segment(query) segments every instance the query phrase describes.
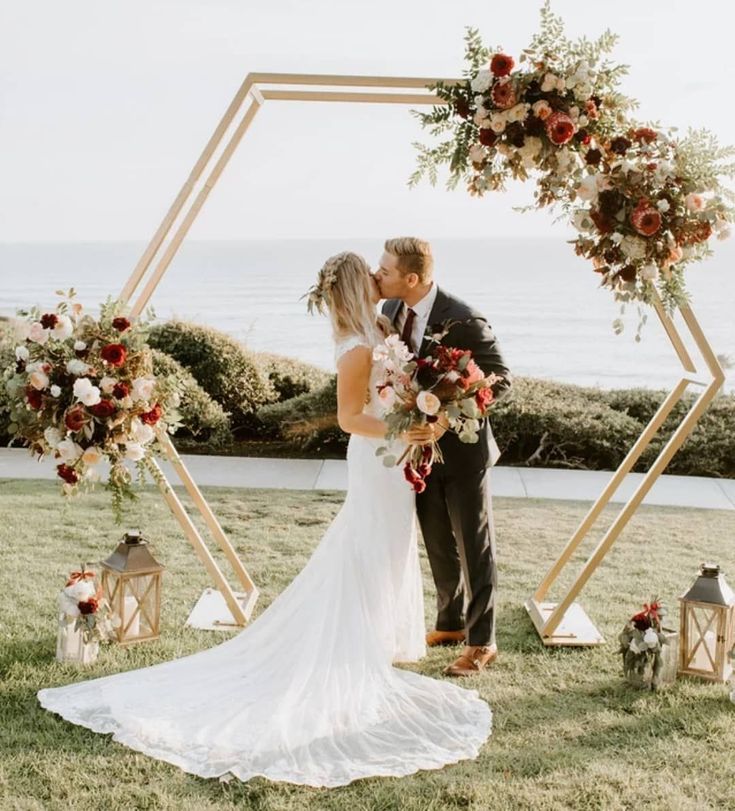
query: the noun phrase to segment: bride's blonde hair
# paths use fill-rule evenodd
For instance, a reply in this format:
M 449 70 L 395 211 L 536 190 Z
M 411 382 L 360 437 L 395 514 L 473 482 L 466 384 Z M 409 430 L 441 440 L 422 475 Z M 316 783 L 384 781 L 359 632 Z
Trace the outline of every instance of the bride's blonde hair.
M 372 282 L 370 268 L 365 259 L 359 255 L 352 252 L 343 252 L 329 258 L 320 270 L 317 281 L 307 294 L 308 298 L 307 306 L 310 313 L 316 310 L 323 313 L 325 306 L 329 314 L 335 339 L 338 340 L 355 335 L 363 337 L 372 342 L 380 341 L 388 331 L 389 321 L 383 316 L 378 316 L 372 298 Z

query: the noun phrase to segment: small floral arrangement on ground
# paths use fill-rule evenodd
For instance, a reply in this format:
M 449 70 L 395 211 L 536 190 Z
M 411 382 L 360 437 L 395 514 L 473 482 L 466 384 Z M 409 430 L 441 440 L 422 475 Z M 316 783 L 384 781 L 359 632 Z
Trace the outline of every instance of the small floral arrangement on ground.
M 82 567 L 81 571 L 72 572 L 59 596 L 58 603 L 62 622 L 66 623 L 75 622 L 75 630 L 82 632 L 84 643 L 109 641 L 113 636 L 115 627 L 119 624 L 119 619 L 111 612 L 110 607 L 103 595 L 102 587 L 97 583 L 95 573 Z
M 492 386 L 502 379 L 497 375 L 486 376 L 474 360 L 470 351 L 445 346 L 440 343 L 454 322 L 446 322 L 437 328 L 429 338 L 434 347 L 427 357 L 416 357 L 396 334 L 389 335 L 383 343 L 374 349 L 374 360 L 381 364 L 383 374 L 377 385 L 378 398 L 386 410 L 383 417 L 388 427 L 386 439 L 394 439 L 415 424 L 435 423 L 442 418 L 450 430 L 455 432 L 463 443 L 477 443 L 482 421 L 495 398 Z M 404 462 L 404 476 L 417 494 L 424 491 L 433 463 L 442 459 L 439 444 L 435 441 L 425 446 L 410 445 L 399 459 L 385 446 L 378 447 L 376 453 L 388 467 Z
M 172 433 L 178 428 L 180 392 L 174 378 L 156 378 L 152 372 L 152 355 L 146 343 L 153 311 L 148 310 L 146 319 L 128 319 L 123 303 L 109 299 L 101 307 L 99 319 L 83 312 L 73 290 L 56 292 L 62 298 L 53 312 L 41 312 L 39 308 L 17 311 L 23 321 L 24 342 L 15 349 L 16 363 L 3 374 L 10 402 L 10 441 L 28 447 L 32 454 L 41 458 L 51 453 L 58 462 L 56 469 L 65 495 L 76 495 L 82 488 L 89 489 L 100 479 L 99 465 L 106 460 L 110 465 L 108 485 L 117 522 L 121 522 L 123 498 L 135 499 L 131 474 L 123 462 L 134 461 L 140 484 L 148 471 L 158 482 L 160 474 L 151 456 L 164 453 L 155 434 L 158 429 Z
M 644 603 L 643 610 L 632 616 L 619 636 L 620 647 L 619 652 L 622 656 L 625 676 L 635 674 L 643 679 L 648 665 L 651 669 L 651 690 L 656 689 L 662 666 L 662 647 L 669 642 L 662 629 L 662 621 L 667 613 L 665 606 L 657 598 L 653 598 L 650 603 Z
M 414 185 L 425 175 L 436 184 L 438 165 L 449 163 L 451 188 L 464 179 L 471 194 L 481 196 L 487 191 L 504 189 L 508 179 L 526 180 L 532 171 L 536 178 L 535 208 L 558 204 L 580 235 L 573 241 L 577 253 L 591 260 L 603 286 L 612 290 L 618 301 L 652 303 L 655 286 L 669 309 L 687 303 L 683 272 L 686 265 L 710 254 L 710 237 L 727 238 L 735 213 L 732 193 L 721 180 L 734 175 L 734 148 L 721 148 L 714 136 L 705 131 L 691 132 L 683 139 L 655 124 L 641 124 L 628 116 L 638 104 L 618 91 L 619 80 L 627 73 L 627 66 L 611 64 L 602 57 L 613 49 L 618 37 L 608 31 L 596 41 L 572 41 L 565 37 L 563 21 L 552 13 L 547 1 L 541 11 L 541 29 L 517 60 L 500 49 L 486 49 L 476 29 L 467 31 L 465 80 L 454 83 L 437 83 L 431 87 L 445 103 L 417 116 L 436 137 L 449 132 L 450 137 L 432 148 L 418 144 L 418 168 L 409 181 Z

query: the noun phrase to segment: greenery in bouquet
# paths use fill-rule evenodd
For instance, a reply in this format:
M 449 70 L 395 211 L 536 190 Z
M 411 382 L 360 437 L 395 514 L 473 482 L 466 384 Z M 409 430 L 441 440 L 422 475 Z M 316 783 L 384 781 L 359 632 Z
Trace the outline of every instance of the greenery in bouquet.
M 100 481 L 100 465 L 106 461 L 110 467 L 106 487 L 111 493 L 115 519 L 121 522 L 123 500 L 137 498 L 132 488 L 133 478 L 125 463 L 133 462 L 141 484 L 148 473 L 159 482 L 163 480 L 152 456 L 164 454 L 156 431 L 173 433 L 179 425 L 180 384 L 175 376 L 157 377 L 153 374 L 153 359 L 147 341 L 153 310 L 147 310 L 145 318 L 127 318 L 125 304 L 110 298 L 101 306 L 98 319 L 84 312 L 73 291 L 56 291 L 61 300 L 52 312 L 41 312 L 38 307 L 17 312 L 23 320 L 23 341 L 15 348 L 15 364 L 3 372 L 10 406 L 10 444 L 18 443 L 40 459 L 50 453 L 58 463 L 56 469 L 64 495 L 73 496 Z
M 619 652 L 622 656 L 625 677 L 635 675 L 642 680 L 646 677 L 646 669 L 650 666 L 651 678 L 650 687 L 654 691 L 658 685 L 663 662 L 662 657 L 663 646 L 669 642 L 662 629 L 662 622 L 667 613 L 666 607 L 657 598 L 653 598 L 650 603 L 644 603 L 642 610 L 631 617 L 624 627 L 619 636 L 620 647 Z
M 393 441 L 413 425 L 440 422 L 449 430 L 454 431 L 463 443 L 478 442 L 481 422 L 495 399 L 493 387 L 501 378 L 496 375 L 486 376 L 474 360 L 470 351 L 441 345 L 442 341 L 455 322 L 446 322 L 428 337 L 432 348 L 426 357 L 416 357 L 398 335 L 392 334 L 374 350 L 374 360 L 381 364 L 382 375 L 377 385 L 378 397 L 385 410 L 383 417 L 388 427 L 385 439 Z M 404 462 L 404 476 L 416 492 L 423 492 L 434 462 L 442 459 L 438 441 L 422 446 L 410 445 L 399 459 L 383 445 L 376 452 L 387 467 Z
M 113 638 L 115 625 L 120 623 L 112 613 L 101 587 L 97 582 L 95 573 L 82 567 L 81 571 L 72 572 L 59 595 L 58 603 L 62 622 L 74 622 L 75 631 L 81 631 L 85 644 L 93 641 L 106 642 Z
M 622 94 L 618 86 L 628 67 L 605 60 L 618 38 L 608 30 L 597 41 L 567 39 L 562 20 L 551 12 L 548 2 L 542 7 L 540 31 L 518 58 L 484 46 L 477 30 L 467 30 L 465 78 L 457 83 L 439 82 L 432 88 L 445 103 L 428 113 L 417 113 L 424 127 L 443 140 L 431 147 L 418 144 L 418 168 L 410 180 L 413 185 L 426 175 L 435 184 L 439 165 L 448 163 L 450 188 L 464 180 L 471 195 L 504 189 L 510 179 L 526 180 L 532 172 L 536 181 L 534 209 L 557 204 L 579 234 L 572 242 L 578 254 L 591 260 L 602 284 L 622 303 L 633 301 L 651 303 L 657 290 L 668 309 L 687 303 L 683 272 L 686 265 L 709 254 L 711 237 L 727 238 L 734 215 L 732 192 L 722 182 L 734 176 L 733 149 L 720 147 L 715 137 L 706 131 L 691 132 L 683 139 L 655 124 L 640 124 L 629 115 L 638 103 Z

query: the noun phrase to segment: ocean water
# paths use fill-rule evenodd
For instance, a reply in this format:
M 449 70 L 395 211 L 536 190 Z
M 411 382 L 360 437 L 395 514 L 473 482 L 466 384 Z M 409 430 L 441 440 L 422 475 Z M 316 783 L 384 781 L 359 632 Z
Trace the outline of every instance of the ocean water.
M 577 257 L 563 239 L 532 239 L 434 240 L 435 277 L 438 284 L 469 302 L 486 315 L 497 336 L 512 372 L 519 374 L 607 388 L 638 386 L 669 389 L 678 377 L 680 366 L 653 310 L 638 343 L 634 340 L 638 317 L 634 306 L 623 315 L 626 325 L 623 335 L 615 335 L 611 323 L 621 312 L 608 291 L 601 289 L 589 263 Z M 375 266 L 382 251 L 381 239 L 231 241 L 227 242 L 185 242 L 150 301 L 159 319 L 178 317 L 219 328 L 254 348 L 296 357 L 327 369 L 334 368 L 330 328 L 325 317 L 308 316 L 301 297 L 313 282 L 325 258 L 341 250 L 356 250 Z M 144 242 L 108 243 L 0 243 L 0 315 L 14 315 L 17 308 L 38 304 L 45 309 L 55 304 L 54 290 L 74 286 L 82 303 L 94 312 L 107 295 L 118 296 L 145 246 Z M 735 244 L 718 243 L 715 257 L 689 269 L 688 282 L 694 312 L 717 355 L 735 357 Z M 735 369 L 728 369 L 727 390 L 735 390 Z M 700 358 L 691 341 L 687 342 L 695 358 Z

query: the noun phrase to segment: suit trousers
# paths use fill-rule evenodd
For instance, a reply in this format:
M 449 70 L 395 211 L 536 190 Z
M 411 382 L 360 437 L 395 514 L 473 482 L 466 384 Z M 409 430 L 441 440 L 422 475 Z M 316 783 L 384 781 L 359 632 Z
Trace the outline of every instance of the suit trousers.
M 490 491 L 490 468 L 485 465 L 468 469 L 455 465 L 436 464 L 428 478 L 426 490 L 417 496 L 417 513 L 437 592 L 437 630 L 466 630 L 466 644 L 487 646 L 495 643 L 495 614 L 497 583 L 495 539 Z

